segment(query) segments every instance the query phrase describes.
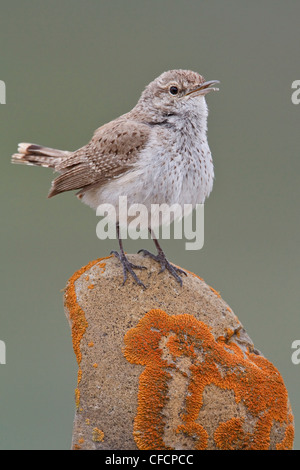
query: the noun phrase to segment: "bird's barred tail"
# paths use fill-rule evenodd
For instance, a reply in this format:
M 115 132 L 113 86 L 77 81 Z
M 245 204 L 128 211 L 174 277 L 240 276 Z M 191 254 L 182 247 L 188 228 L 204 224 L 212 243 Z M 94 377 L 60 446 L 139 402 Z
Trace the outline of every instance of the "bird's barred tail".
M 68 156 L 70 152 L 46 147 L 35 144 L 25 143 L 20 143 L 18 147 L 18 152 L 12 156 L 12 163 L 30 165 L 54 168 L 60 163 L 62 159 Z

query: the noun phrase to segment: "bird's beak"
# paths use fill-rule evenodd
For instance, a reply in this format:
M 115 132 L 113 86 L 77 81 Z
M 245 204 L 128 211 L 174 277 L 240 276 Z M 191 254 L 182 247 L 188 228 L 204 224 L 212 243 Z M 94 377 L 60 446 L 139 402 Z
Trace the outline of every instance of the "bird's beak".
M 187 96 L 196 93 L 196 96 L 203 95 L 205 95 L 211 91 L 217 91 L 220 89 L 212 86 L 219 83 L 221 83 L 217 80 L 210 80 L 212 81 L 207 81 L 203 83 L 200 87 L 198 87 L 195 89 L 188 92 L 185 96 Z

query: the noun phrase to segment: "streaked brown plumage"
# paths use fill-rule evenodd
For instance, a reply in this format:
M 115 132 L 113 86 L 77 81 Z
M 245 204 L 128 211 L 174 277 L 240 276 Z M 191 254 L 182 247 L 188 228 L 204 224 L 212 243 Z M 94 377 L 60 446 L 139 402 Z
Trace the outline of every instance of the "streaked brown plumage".
M 89 143 L 74 152 L 58 150 L 33 144 L 19 144 L 18 153 L 13 155 L 12 162 L 16 163 L 54 168 L 59 174 L 53 181 L 48 198 L 66 191 L 79 190 L 76 194 L 85 203 L 96 209 L 100 203 L 109 203 L 118 206 L 118 198 L 123 195 L 127 196 L 129 204 L 137 203 L 146 205 L 149 210 L 151 204 L 182 204 L 190 203 L 193 207 L 198 203 L 203 203 L 212 190 L 214 173 L 211 155 L 206 138 L 207 124 L 207 106 L 205 100 L 205 95 L 216 88 L 212 87 L 217 81 L 206 82 L 198 73 L 187 70 L 172 70 L 164 73 L 147 86 L 136 106 L 129 112 L 97 129 Z M 163 270 L 168 269 L 178 282 L 183 283 L 179 275 L 180 271 L 168 262 L 156 239 L 155 242 L 159 254 L 155 256 L 144 250 L 144 254 L 150 255 L 159 261 Z M 131 265 L 125 255 L 119 235 L 118 220 L 117 229 L 121 253 L 115 253 L 122 262 L 125 282 L 129 271 L 139 285 L 143 285 L 132 269 L 139 267 Z

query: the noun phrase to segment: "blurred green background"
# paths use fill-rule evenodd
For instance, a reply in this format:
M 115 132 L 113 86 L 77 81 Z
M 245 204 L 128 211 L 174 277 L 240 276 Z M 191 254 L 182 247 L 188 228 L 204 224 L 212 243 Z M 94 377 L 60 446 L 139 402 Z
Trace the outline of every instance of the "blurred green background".
M 33 142 L 72 151 L 87 143 L 96 128 L 132 108 L 146 84 L 164 71 L 173 68 L 186 68 L 198 71 L 208 79 L 220 79 L 222 91 L 208 95 L 209 115 L 209 141 L 214 160 L 216 177 L 213 192 L 205 206 L 205 246 L 200 252 L 184 251 L 184 241 L 161 242 L 171 261 L 198 274 L 219 291 L 238 316 L 257 347 L 279 369 L 287 386 L 296 422 L 295 450 L 300 448 L 300 407 L 298 393 L 300 386 L 300 367 L 291 362 L 291 342 L 300 338 L 299 307 L 299 283 L 300 107 L 291 103 L 291 83 L 299 78 L 300 3 L 296 1 L 190 0 L 111 0 L 62 0 L 42 1 L 0 0 L 0 79 L 5 81 L 7 89 L 7 105 L 0 105 L 1 225 L 1 296 L 0 339 L 6 342 L 8 364 L 0 366 L 0 449 L 70 449 L 71 441 L 77 368 L 72 348 L 69 326 L 64 315 L 62 290 L 73 272 L 93 259 L 106 255 L 117 246 L 115 242 L 97 240 L 95 231 L 98 219 L 93 211 L 82 204 L 70 192 L 47 201 L 47 195 L 53 175 L 51 170 L 10 165 L 10 155 L 16 151 L 18 142 Z M 129 254 L 143 247 L 152 249 L 152 242 L 127 242 L 124 247 Z

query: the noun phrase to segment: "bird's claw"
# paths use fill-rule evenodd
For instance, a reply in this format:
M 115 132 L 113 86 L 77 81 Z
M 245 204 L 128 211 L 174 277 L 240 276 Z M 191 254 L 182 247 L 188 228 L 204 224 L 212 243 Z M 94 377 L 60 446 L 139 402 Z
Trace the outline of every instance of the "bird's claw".
M 128 271 L 139 286 L 141 286 L 146 289 L 146 287 L 143 283 L 138 277 L 134 271 L 134 269 L 148 269 L 144 266 L 136 265 L 130 262 L 124 253 L 115 251 L 111 251 L 110 255 L 111 254 L 112 254 L 118 258 L 122 265 L 123 271 L 123 285 L 124 285 L 128 277 Z
M 143 249 L 142 249 L 137 252 L 143 254 L 143 256 L 147 256 L 156 261 L 160 263 L 161 268 L 159 272 L 159 274 L 163 272 L 167 269 L 180 285 L 182 286 L 182 280 L 179 274 L 183 274 L 187 276 L 187 273 L 183 270 L 175 266 L 168 261 L 163 251 L 159 251 L 157 255 L 155 255 L 147 250 Z

